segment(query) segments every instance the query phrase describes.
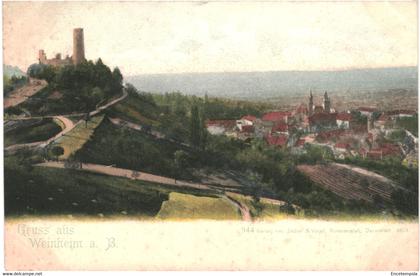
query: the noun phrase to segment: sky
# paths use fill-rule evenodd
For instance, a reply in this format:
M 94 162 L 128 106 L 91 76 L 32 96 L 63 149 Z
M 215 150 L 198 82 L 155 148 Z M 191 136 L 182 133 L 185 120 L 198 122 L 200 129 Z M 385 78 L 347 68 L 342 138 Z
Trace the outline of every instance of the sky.
M 94 60 L 100 57 L 108 66 L 120 68 L 124 75 L 195 72 L 237 72 L 299 70 L 337 70 L 417 65 L 417 5 L 416 1 L 398 2 L 380 2 L 209 2 L 3 2 L 3 32 L 4 64 L 17 66 L 24 70 L 32 63 L 37 63 L 38 49 L 44 49 L 48 57 L 53 57 L 57 52 L 72 55 L 72 28 L 84 28 L 86 58 Z

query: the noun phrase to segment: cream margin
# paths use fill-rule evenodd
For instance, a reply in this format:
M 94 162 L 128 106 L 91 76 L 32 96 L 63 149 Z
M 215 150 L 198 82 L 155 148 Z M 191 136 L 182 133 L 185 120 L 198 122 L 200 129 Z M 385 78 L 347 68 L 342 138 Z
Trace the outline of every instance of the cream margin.
M 184 222 L 168 221 L 161 222 L 124 219 L 97 220 L 91 219 L 76 220 L 51 218 L 7 219 L 5 229 L 6 270 L 194 270 L 296 270 L 300 271 L 315 270 L 377 270 L 384 271 L 418 270 L 418 223 L 405 221 L 375 222 L 333 221 L 286 219 L 275 222 L 201 221 Z M 53 241 L 73 241 L 73 248 L 66 248 L 62 245 L 38 246 L 33 242 L 38 239 Z

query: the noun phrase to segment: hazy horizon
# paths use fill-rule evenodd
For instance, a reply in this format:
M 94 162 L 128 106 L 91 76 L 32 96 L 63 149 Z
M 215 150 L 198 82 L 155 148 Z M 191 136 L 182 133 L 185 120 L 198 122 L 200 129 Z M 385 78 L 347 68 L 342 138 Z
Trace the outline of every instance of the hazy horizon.
M 417 89 L 417 67 L 390 67 L 377 69 L 364 69 L 337 71 L 278 71 L 256 72 L 219 72 L 197 73 L 159 74 L 141 74 L 133 76 L 126 76 L 125 81 L 134 84 L 140 91 L 160 93 L 179 91 L 186 94 L 201 96 L 205 94 L 212 96 L 224 96 L 244 98 L 268 98 L 279 96 L 306 94 L 311 88 L 315 91 L 325 91 L 342 93 L 348 91 L 386 91 L 390 89 Z
M 407 68 L 417 69 L 419 66 L 412 66 L 409 65 L 405 66 L 399 66 L 377 67 L 354 68 L 342 69 L 319 70 L 304 70 L 306 69 L 298 70 L 278 70 L 256 71 L 222 71 L 216 72 L 218 71 L 200 72 L 182 72 L 160 73 L 144 73 L 129 75 L 131 74 L 126 74 L 125 77 L 135 77 L 139 75 L 171 75 L 194 74 L 220 74 L 227 73 L 225 74 L 236 73 L 266 73 L 285 72 L 289 73 L 290 72 L 341 72 L 355 71 L 372 70 L 402 69 Z

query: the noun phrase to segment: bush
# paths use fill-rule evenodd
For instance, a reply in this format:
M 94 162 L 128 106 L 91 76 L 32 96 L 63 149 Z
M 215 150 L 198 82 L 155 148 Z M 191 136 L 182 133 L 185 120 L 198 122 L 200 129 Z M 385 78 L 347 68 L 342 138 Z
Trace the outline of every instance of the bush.
M 285 203 L 287 204 L 282 205 L 279 207 L 279 211 L 284 213 L 291 214 L 295 214 L 295 210 L 296 211 L 294 207 L 289 203 Z
M 60 156 L 64 154 L 64 149 L 62 147 L 58 146 L 53 146 L 55 147 L 51 148 L 49 156 L 50 155 L 53 159 L 57 159 Z

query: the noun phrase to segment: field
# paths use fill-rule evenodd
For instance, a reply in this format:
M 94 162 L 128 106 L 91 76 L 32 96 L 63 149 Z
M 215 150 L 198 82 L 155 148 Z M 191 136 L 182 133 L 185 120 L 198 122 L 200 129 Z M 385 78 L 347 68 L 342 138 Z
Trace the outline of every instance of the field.
M 46 140 L 60 132 L 61 130 L 60 126 L 55 123 L 52 119 L 44 119 L 40 120 L 26 120 L 21 122 L 15 121 L 11 122 L 5 126 L 5 130 L 4 143 L 6 147 L 11 145 L 18 144 L 37 142 Z
M 235 206 L 224 199 L 215 197 L 206 197 L 183 194 L 172 192 L 169 196 L 169 200 L 163 203 L 162 207 L 156 218 L 165 219 L 206 219 L 229 220 L 235 220 L 242 219 Z
M 92 118 L 87 122 L 87 128 L 84 122 L 80 123 L 74 127 L 75 128 L 62 137 L 59 138 L 55 141 L 54 146 L 58 146 L 64 148 L 64 154 L 59 157 L 61 159 L 66 159 L 73 153 L 82 148 L 85 143 L 90 139 L 94 132 L 96 128 L 102 121 L 105 116 L 101 115 Z
M 320 186 L 331 191 L 340 197 L 351 200 L 363 200 L 369 202 L 379 201 L 390 202 L 392 193 L 395 189 L 395 183 L 384 177 L 373 173 L 367 174 L 365 170 L 355 167 L 351 167 L 346 165 L 332 164 L 327 165 L 299 165 L 298 169 L 309 177 L 315 183 Z

